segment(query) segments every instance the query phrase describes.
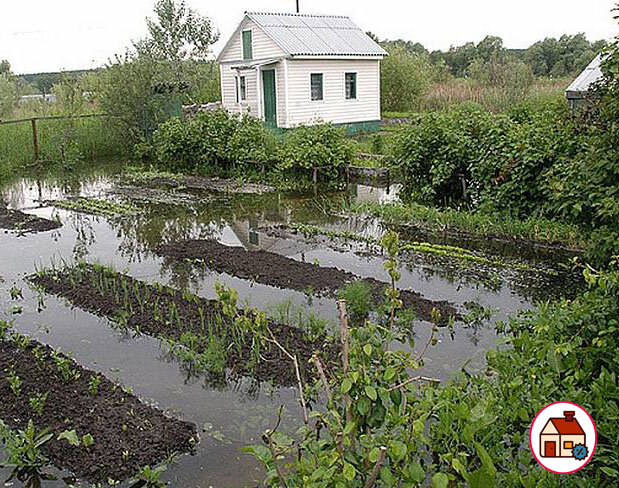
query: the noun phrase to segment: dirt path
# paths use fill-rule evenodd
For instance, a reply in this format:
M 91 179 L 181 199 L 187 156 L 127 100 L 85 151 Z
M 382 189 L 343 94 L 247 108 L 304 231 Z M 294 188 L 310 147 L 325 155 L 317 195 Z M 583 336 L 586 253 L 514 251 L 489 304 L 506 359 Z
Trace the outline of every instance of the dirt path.
M 226 246 L 214 240 L 185 240 L 159 246 L 155 250 L 156 254 L 172 259 L 184 260 L 188 259 L 203 260 L 206 267 L 241 278 L 284 289 L 292 289 L 303 292 L 314 293 L 335 297 L 338 290 L 350 283 L 362 278 L 354 274 L 334 267 L 324 267 L 314 264 L 298 261 L 278 254 L 265 251 L 248 251 L 241 247 Z M 419 293 L 408 290 L 401 290 L 401 298 L 405 307 L 412 308 L 420 319 L 429 321 L 433 307 L 438 309 L 443 319 L 459 316 L 455 307 L 447 301 L 435 301 L 425 298 Z M 379 303 L 383 298 L 383 290 L 388 284 L 372 278 L 363 279 L 372 289 L 374 299 Z

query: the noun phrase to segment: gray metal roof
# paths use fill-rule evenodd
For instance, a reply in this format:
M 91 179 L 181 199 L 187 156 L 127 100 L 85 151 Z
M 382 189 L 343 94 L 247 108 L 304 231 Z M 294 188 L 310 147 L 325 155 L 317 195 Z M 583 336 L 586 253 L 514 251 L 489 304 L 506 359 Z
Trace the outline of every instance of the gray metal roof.
M 388 54 L 368 36 L 347 17 L 339 16 L 275 13 L 246 12 L 247 16 L 259 26 L 288 56 L 372 56 L 381 57 Z
M 570 85 L 566 90 L 568 98 L 573 98 L 587 93 L 592 85 L 603 77 L 601 66 L 606 57 L 602 54 L 598 54 L 596 57 L 574 81 Z

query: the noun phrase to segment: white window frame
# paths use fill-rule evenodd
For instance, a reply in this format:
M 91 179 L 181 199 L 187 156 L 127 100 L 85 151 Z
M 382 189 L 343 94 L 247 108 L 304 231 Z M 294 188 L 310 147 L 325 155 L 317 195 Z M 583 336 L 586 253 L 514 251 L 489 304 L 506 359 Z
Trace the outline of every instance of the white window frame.
M 247 79 L 245 75 L 241 75 L 238 77 L 239 81 L 239 99 L 242 103 L 243 102 L 247 100 Z
M 322 72 L 312 72 L 309 77 L 310 93 L 310 101 L 313 102 L 324 102 L 325 98 L 324 87 L 324 73 Z M 314 75 L 320 75 L 321 77 L 321 98 L 314 99 L 313 96 L 312 83 L 312 79 Z
M 348 71 L 344 72 L 344 99 L 348 101 L 353 101 L 358 100 L 358 81 L 359 77 L 358 72 L 354 71 Z M 355 84 L 355 96 L 350 98 L 348 98 L 347 93 L 347 75 L 351 75 L 351 74 L 355 75 L 354 77 L 355 81 L 354 86 Z

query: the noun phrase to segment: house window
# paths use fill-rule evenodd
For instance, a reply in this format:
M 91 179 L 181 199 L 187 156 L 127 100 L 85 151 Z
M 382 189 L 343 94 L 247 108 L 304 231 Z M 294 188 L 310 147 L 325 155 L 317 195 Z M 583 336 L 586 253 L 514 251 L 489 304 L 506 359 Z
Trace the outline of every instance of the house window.
M 239 77 L 240 99 L 242 101 L 246 100 L 247 96 L 246 95 L 246 77 L 244 76 Z
M 323 73 L 311 73 L 311 101 L 323 100 Z
M 252 39 L 252 30 L 247 30 L 242 32 L 242 38 L 243 60 L 249 60 L 253 58 Z
M 238 103 L 240 102 L 239 85 L 239 77 L 237 76 L 236 75 L 234 79 L 235 81 L 235 95 L 236 103 Z
M 357 73 L 345 73 L 345 87 L 346 99 L 357 99 Z
M 573 442 L 571 441 L 565 441 L 564 444 L 564 449 L 572 449 L 573 447 Z

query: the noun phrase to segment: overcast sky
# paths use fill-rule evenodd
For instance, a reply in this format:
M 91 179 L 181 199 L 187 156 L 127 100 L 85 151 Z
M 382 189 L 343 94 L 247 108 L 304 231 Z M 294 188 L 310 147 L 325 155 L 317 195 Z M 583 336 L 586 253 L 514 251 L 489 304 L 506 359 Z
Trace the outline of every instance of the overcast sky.
M 428 0 L 301 0 L 301 13 L 315 13 L 349 15 L 362 29 L 374 31 L 380 38 L 402 38 L 420 42 L 430 49 L 444 49 L 470 41 L 477 42 L 488 34 L 501 36 L 509 48 L 524 48 L 545 37 L 584 32 L 592 40 L 613 38 L 617 33 L 617 25 L 609 12 L 616 0 Z M 0 0 L 0 59 L 9 59 L 15 73 L 39 72 L 99 67 L 111 56 L 145 34 L 145 17 L 151 14 L 154 0 L 105 0 L 96 2 L 81 0 Z M 296 0 L 187 0 L 188 4 L 211 18 L 221 33 L 221 39 L 213 50 L 217 53 L 240 21 L 245 10 L 260 11 L 294 12 Z

